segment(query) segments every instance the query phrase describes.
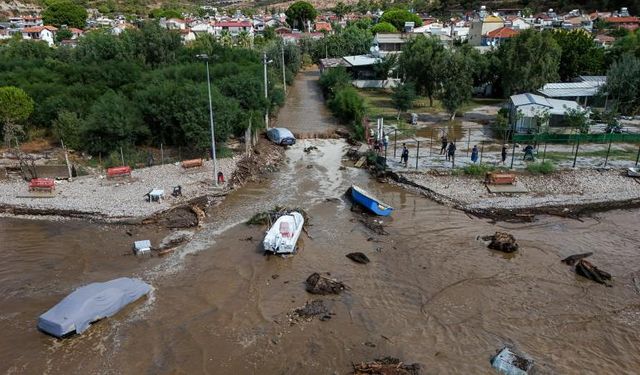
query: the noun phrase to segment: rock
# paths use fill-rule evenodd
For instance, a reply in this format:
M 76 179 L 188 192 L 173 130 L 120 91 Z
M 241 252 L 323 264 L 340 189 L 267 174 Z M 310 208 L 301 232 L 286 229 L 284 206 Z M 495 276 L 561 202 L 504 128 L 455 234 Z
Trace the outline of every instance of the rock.
M 175 247 L 189 241 L 193 238 L 193 233 L 188 231 L 175 231 L 164 238 L 160 243 L 158 250 L 163 250 Z
M 306 289 L 308 293 L 321 295 L 334 294 L 339 294 L 345 289 L 345 285 L 343 283 L 336 280 L 325 277 L 317 273 L 312 273 L 306 280 Z
M 303 151 L 306 153 L 309 153 L 314 150 L 318 150 L 319 149 L 315 146 L 307 146 L 309 147 L 305 147 Z
M 599 283 L 607 285 L 606 280 L 611 280 L 612 276 L 608 273 L 599 269 L 585 259 L 581 259 L 576 263 L 575 270 L 577 274 L 592 280 Z
M 590 256 L 594 253 L 590 252 L 586 252 L 588 253 L 576 254 L 572 255 L 562 260 L 561 262 L 571 266 L 575 264 L 578 261 Z
M 360 252 L 354 252 L 346 255 L 346 257 L 357 263 L 364 264 L 366 264 L 370 262 L 369 258 L 364 254 Z
M 305 303 L 304 307 L 294 310 L 294 313 L 298 316 L 302 318 L 309 318 L 320 315 L 324 316 L 328 314 L 329 310 L 324 301 L 320 300 L 315 300 Z
M 518 250 L 518 244 L 517 244 L 514 236 L 508 233 L 504 232 L 497 232 L 492 236 L 490 244 L 487 246 L 491 249 L 500 251 L 508 253 L 512 253 Z
M 405 364 L 397 358 L 389 357 L 383 357 L 370 362 L 363 362 L 353 365 L 353 375 L 419 375 L 421 367 L 419 364 L 413 364 L 409 365 Z

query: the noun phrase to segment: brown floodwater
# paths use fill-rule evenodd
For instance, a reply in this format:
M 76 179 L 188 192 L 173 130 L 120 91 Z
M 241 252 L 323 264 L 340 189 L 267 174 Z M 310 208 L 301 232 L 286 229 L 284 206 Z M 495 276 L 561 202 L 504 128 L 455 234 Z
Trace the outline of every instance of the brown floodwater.
M 532 356 L 542 373 L 593 373 L 634 374 L 640 367 L 640 298 L 632 282 L 640 267 L 637 239 L 638 210 L 618 210 L 579 220 L 543 216 L 533 223 L 493 223 L 435 203 L 413 193 L 371 180 L 365 171 L 351 168 L 340 170 L 342 156 L 348 147 L 342 140 L 301 141 L 287 151 L 282 169 L 260 182 L 251 183 L 231 194 L 222 204 L 209 210 L 209 219 L 190 243 L 167 257 L 137 258 L 129 254 L 132 240 L 146 237 L 156 242 L 166 233 L 152 228 L 130 228 L 73 221 L 57 222 L 0 218 L 0 373 L 22 374 L 347 374 L 352 363 L 388 355 L 423 364 L 425 374 L 491 374 L 489 359 L 503 344 L 512 344 Z M 121 276 L 139 277 L 154 286 L 151 296 L 92 326 L 86 333 L 62 341 L 36 331 L 36 318 L 77 287 L 92 281 L 102 281 Z M 303 234 L 299 254 L 286 258 L 263 256 L 260 245 L 265 228 L 243 224 L 249 216 L 276 205 L 302 206 L 312 216 L 308 236 Z M 367 188 L 397 209 L 390 218 L 384 218 L 388 235 L 376 235 L 363 226 L 342 195 L 352 182 Z M 584 251 L 593 251 L 592 263 L 614 275 L 613 287 L 608 288 L 575 275 L 560 259 Z M 329 273 L 349 286 L 340 296 L 312 296 L 304 290 L 304 280 L 315 271 Z M 289 323 L 287 313 L 318 297 L 326 302 L 333 314 L 331 320 Z M 522 250 L 508 256 L 487 249 L 476 237 L 504 229 L 516 235 Z M 367 266 L 353 263 L 344 254 L 361 250 L 372 260 Z M 314 144 L 319 150 L 304 154 L 303 147 Z

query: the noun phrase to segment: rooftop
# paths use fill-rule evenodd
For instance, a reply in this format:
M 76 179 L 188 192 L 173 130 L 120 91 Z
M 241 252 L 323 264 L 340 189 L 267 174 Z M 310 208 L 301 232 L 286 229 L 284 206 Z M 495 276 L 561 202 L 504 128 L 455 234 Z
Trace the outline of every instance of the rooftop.
M 568 109 L 576 109 L 581 108 L 575 101 L 563 100 L 548 98 L 539 95 L 529 93 L 513 95 L 509 98 L 513 104 L 524 117 L 533 117 L 540 114 L 543 111 L 547 111 L 552 115 L 564 115 Z

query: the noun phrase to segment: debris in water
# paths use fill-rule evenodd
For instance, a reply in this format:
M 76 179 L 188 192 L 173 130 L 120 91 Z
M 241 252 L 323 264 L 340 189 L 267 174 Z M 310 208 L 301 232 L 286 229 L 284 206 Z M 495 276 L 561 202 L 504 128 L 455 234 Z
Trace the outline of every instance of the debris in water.
M 497 232 L 492 236 L 490 236 L 490 242 L 488 246 L 491 249 L 500 251 L 508 253 L 514 252 L 518 250 L 518 244 L 517 244 L 514 236 L 508 233 L 504 232 Z M 486 236 L 482 239 L 487 238 Z
M 364 264 L 366 264 L 370 262 L 369 258 L 363 253 L 361 252 L 354 252 L 346 255 L 346 257 L 357 263 Z
M 300 308 L 298 308 L 287 314 L 289 321 L 291 325 L 301 322 L 305 321 L 306 322 L 313 320 L 313 317 L 320 316 L 319 320 L 324 321 L 331 319 L 331 314 L 328 307 L 323 300 L 314 300 L 310 302 L 306 302 L 304 306 Z
M 523 355 L 516 352 L 504 346 L 491 360 L 491 364 L 493 368 L 506 375 L 527 375 L 534 363 L 532 359 L 528 359 Z
M 134 253 L 137 255 L 150 254 L 151 246 L 151 244 L 149 240 L 141 240 L 139 241 L 135 241 L 134 244 L 133 249 L 134 247 Z
M 384 229 L 384 223 L 382 220 L 376 219 L 372 217 L 363 215 L 364 216 L 358 220 L 366 227 L 372 231 L 376 234 L 381 235 L 386 235 L 390 234 Z
M 314 150 L 318 150 L 319 149 L 315 146 L 307 146 L 309 147 L 305 147 L 304 150 L 305 153 L 309 153 Z
M 308 293 L 315 294 L 323 295 L 332 294 L 339 294 L 345 289 L 345 285 L 343 283 L 336 280 L 325 277 L 317 273 L 312 273 L 306 280 L 306 289 Z
M 310 218 L 304 209 L 300 208 L 291 208 L 279 206 L 275 206 L 273 210 L 262 212 L 256 214 L 245 223 L 248 225 L 265 225 L 271 227 L 276 220 L 280 217 L 284 215 L 288 215 L 294 212 L 298 212 L 302 215 L 304 219 L 304 223 L 303 228 L 309 223 Z
M 167 236 L 161 241 L 159 246 L 157 250 L 161 251 L 174 248 L 186 242 L 190 241 L 193 237 L 193 232 L 187 231 L 175 231 Z
M 586 252 L 588 253 L 575 254 L 570 256 L 560 261 L 570 266 L 573 266 L 576 262 L 580 260 L 588 257 L 594 254 L 591 252 Z
M 576 263 L 575 267 L 575 271 L 577 274 L 592 280 L 601 284 L 608 285 L 605 280 L 611 280 L 612 276 L 608 273 L 599 269 L 588 261 L 583 258 Z
M 357 364 L 353 364 L 353 375 L 419 375 L 421 366 L 417 364 L 406 365 L 397 358 L 389 357 L 383 357 L 370 362 L 364 362 Z

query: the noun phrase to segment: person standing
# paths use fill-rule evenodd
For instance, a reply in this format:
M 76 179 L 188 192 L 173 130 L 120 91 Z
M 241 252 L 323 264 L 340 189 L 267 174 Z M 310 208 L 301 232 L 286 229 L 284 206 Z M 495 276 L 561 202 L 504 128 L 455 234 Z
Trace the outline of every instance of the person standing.
M 451 160 L 453 164 L 454 162 L 456 148 L 455 144 L 452 142 L 450 142 L 448 147 L 447 150 L 448 155 L 449 159 L 450 160 Z
M 501 161 L 503 165 L 505 164 L 507 155 L 507 145 L 503 145 L 501 153 Z
M 383 139 L 384 151 L 386 152 L 389 142 L 389 138 L 388 135 L 383 133 L 384 135 L 383 134 Z
M 479 151 L 478 150 L 477 145 L 474 145 L 471 154 L 471 162 L 475 164 L 478 160 Z
M 403 148 L 401 156 L 401 161 L 404 162 L 405 168 L 408 166 L 409 151 L 407 147 L 406 148 L 406 143 L 403 143 Z
M 444 155 L 443 154 L 446 156 L 447 154 L 446 149 L 447 151 L 447 147 L 448 141 L 446 135 L 443 135 L 441 138 L 441 146 L 440 155 Z

